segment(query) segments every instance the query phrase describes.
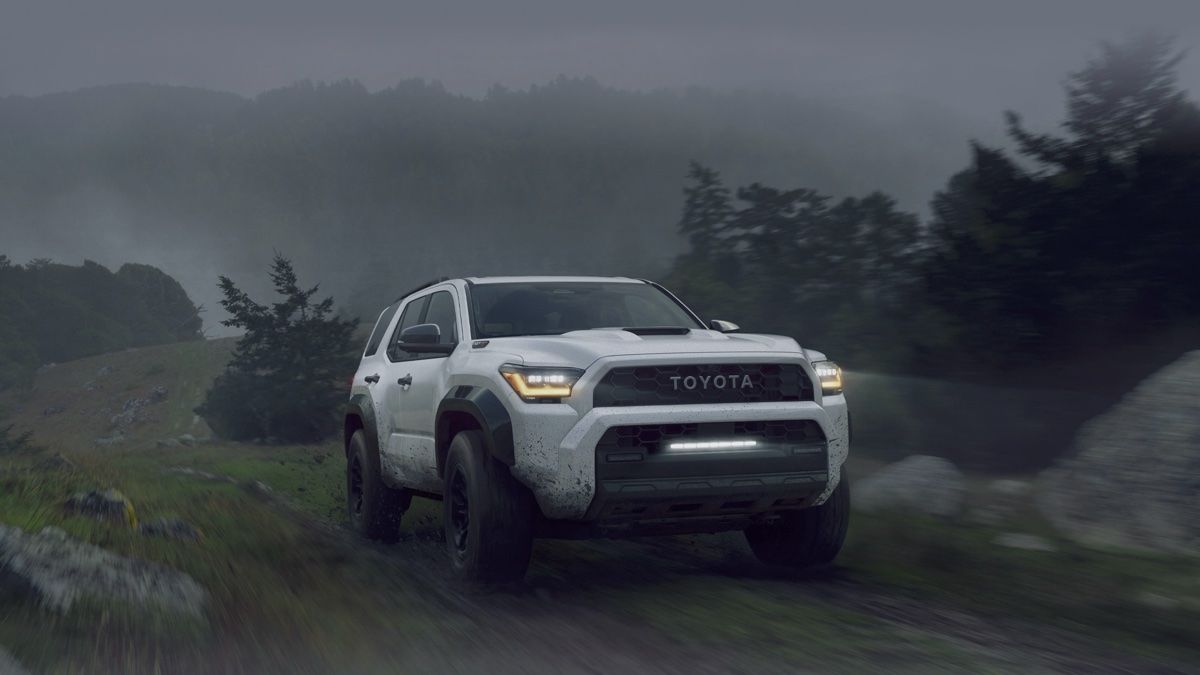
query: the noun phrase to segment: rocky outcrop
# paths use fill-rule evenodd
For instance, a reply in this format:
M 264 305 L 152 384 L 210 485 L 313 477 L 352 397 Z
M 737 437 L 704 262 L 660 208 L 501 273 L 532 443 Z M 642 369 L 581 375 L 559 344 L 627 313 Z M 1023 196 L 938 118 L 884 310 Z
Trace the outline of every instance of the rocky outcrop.
M 5 591 L 34 598 L 49 609 L 66 614 L 79 599 L 87 598 L 120 603 L 137 608 L 150 608 L 200 616 L 207 603 L 207 593 L 196 581 L 184 573 L 150 562 L 121 556 L 73 538 L 58 528 L 46 527 L 36 535 L 26 533 L 19 528 L 0 524 L 0 585 Z
M 867 477 L 852 484 L 852 503 L 856 508 L 868 512 L 902 512 L 949 518 L 957 516 L 962 511 L 966 494 L 966 488 L 963 475 L 950 461 L 941 458 L 923 455 L 915 455 L 890 465 Z
M 1041 474 L 1037 484 L 1037 507 L 1063 534 L 1083 544 L 1140 548 L 1175 553 L 1200 554 L 1200 351 L 1191 352 L 1146 379 L 1109 411 L 1084 425 L 1075 442 L 1076 454 Z

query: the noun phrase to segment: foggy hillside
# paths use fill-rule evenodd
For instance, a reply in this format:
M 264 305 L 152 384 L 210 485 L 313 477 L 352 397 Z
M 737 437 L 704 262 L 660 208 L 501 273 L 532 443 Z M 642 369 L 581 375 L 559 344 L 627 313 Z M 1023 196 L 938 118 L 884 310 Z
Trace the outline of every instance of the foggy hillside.
M 276 250 L 293 258 L 305 278 L 319 281 L 352 311 L 367 315 L 411 284 L 442 274 L 556 272 L 661 275 L 683 245 L 675 233 L 684 176 L 690 158 L 720 166 L 731 183 L 764 182 L 804 185 L 838 196 L 884 189 L 906 210 L 924 211 L 927 198 L 967 159 L 969 131 L 951 114 L 909 107 L 888 117 L 865 110 L 848 111 L 814 97 L 698 89 L 631 92 L 606 87 L 591 79 L 560 79 L 521 92 L 496 88 L 480 99 L 458 95 L 418 79 L 373 93 L 352 80 L 333 84 L 300 83 L 252 97 L 184 87 L 119 85 L 35 97 L 7 96 L 0 105 L 0 241 L 4 252 L 18 262 L 41 256 L 75 264 L 85 256 L 107 265 L 148 260 L 182 281 L 191 297 L 207 308 L 206 331 L 220 333 L 215 276 L 226 273 L 256 292 L 258 272 Z

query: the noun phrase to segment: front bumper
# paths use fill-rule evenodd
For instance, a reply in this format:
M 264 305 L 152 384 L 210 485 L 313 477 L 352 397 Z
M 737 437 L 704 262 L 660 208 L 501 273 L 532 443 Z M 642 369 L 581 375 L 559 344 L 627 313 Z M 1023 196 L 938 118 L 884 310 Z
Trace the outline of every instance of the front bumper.
M 682 519 L 722 519 L 821 504 L 837 486 L 849 447 L 845 397 L 840 395 L 813 402 L 747 403 L 593 408 L 582 415 L 567 404 L 525 405 L 513 421 L 515 462 L 512 474 L 531 489 L 544 515 L 549 519 L 611 523 Z M 618 427 L 742 422 L 749 421 L 810 421 L 819 427 L 823 441 L 779 448 L 738 449 L 700 455 L 663 455 L 640 462 L 597 462 L 597 446 L 610 429 Z

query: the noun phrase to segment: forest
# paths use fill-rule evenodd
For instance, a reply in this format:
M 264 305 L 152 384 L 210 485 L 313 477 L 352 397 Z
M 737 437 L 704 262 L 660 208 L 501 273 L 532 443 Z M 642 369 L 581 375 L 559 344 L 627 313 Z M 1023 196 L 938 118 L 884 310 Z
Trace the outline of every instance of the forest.
M 729 186 L 714 168 L 692 164 L 680 225 L 691 246 L 671 271 L 670 284 L 707 314 L 736 317 L 749 327 L 797 336 L 803 343 L 835 347 L 852 367 L 1026 385 L 1124 390 L 1153 364 L 1176 357 L 1184 344 L 1195 343 L 1200 315 L 1200 191 L 1200 110 L 1177 85 L 1175 69 L 1182 57 L 1166 39 L 1151 36 L 1104 46 L 1100 54 L 1066 79 L 1066 113 L 1061 135 L 1027 130 L 1016 112 L 1006 114 L 1012 150 L 973 144 L 971 164 L 953 175 L 934 197 L 928 222 L 898 208 L 894 199 L 882 193 L 837 199 L 807 187 Z

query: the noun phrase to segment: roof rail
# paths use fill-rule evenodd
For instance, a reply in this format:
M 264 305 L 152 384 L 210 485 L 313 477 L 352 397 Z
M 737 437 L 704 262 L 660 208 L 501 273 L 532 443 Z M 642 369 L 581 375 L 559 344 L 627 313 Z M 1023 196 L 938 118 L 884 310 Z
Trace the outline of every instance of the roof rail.
M 431 280 L 425 283 L 419 285 L 409 290 L 402 294 L 394 300 L 392 304 L 394 304 L 407 297 L 427 288 L 439 283 L 450 280 L 451 277 L 443 276 Z

